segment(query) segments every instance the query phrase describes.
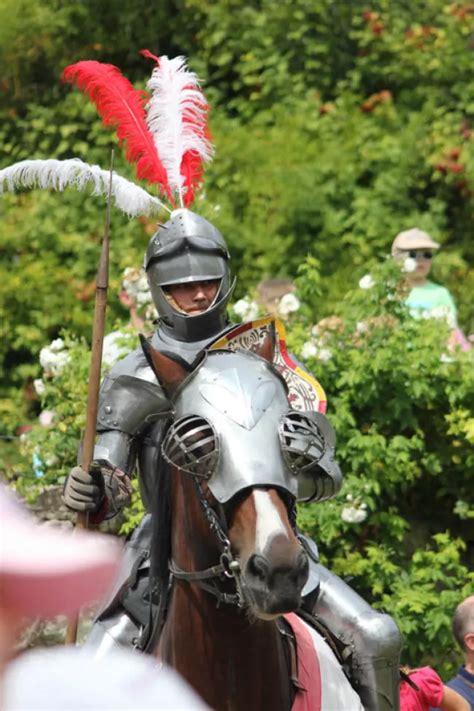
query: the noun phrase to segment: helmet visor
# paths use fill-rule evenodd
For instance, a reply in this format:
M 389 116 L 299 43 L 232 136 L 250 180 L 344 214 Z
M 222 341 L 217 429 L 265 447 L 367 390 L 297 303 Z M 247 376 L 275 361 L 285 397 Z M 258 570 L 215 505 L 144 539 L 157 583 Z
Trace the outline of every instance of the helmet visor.
M 150 286 L 168 286 L 180 283 L 188 283 L 221 279 L 227 274 L 227 261 L 225 257 L 215 251 L 194 251 L 187 247 L 178 253 L 171 254 L 167 257 L 151 262 L 147 270 Z

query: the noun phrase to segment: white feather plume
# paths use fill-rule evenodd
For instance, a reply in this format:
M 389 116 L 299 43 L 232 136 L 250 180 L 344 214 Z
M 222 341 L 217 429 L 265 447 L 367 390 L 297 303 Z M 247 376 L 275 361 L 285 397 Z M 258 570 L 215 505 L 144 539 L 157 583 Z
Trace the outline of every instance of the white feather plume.
M 151 96 L 146 108 L 147 112 L 147 124 L 152 134 L 161 160 L 167 172 L 170 189 L 178 194 L 180 204 L 183 205 L 183 187 L 185 179 L 180 170 L 184 154 L 193 150 L 203 162 L 211 161 L 213 153 L 213 148 L 206 134 L 207 103 L 199 87 L 199 80 L 196 74 L 187 70 L 186 59 L 182 56 L 171 59 L 162 55 L 147 84 Z
M 6 190 L 12 192 L 19 188 L 42 188 L 62 191 L 67 187 L 71 187 L 81 190 L 92 186 L 92 195 L 107 195 L 109 190 L 110 172 L 102 169 L 96 165 L 90 165 L 76 158 L 64 160 L 28 160 L 22 161 L 0 170 L 0 194 Z M 162 209 L 169 210 L 160 200 L 133 183 L 113 172 L 112 183 L 112 193 L 116 207 L 130 217 L 142 215 L 147 216 L 158 212 Z

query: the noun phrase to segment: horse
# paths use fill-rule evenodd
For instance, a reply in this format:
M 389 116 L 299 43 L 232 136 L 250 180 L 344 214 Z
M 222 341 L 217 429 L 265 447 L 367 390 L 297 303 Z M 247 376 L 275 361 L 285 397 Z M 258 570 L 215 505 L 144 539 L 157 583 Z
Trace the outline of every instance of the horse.
M 157 477 L 155 524 L 152 546 L 152 574 L 161 594 L 160 612 L 153 642 L 153 654 L 176 669 L 210 707 L 219 711 L 286 711 L 293 707 L 316 711 L 351 709 L 362 711 L 362 706 L 331 649 L 312 629 L 309 635 L 319 651 L 319 662 L 313 649 L 315 669 L 321 674 L 320 687 L 311 695 L 298 677 L 300 647 L 291 642 L 293 630 L 282 627 L 281 616 L 298 610 L 308 573 L 308 557 L 297 536 L 295 506 L 298 481 L 293 464 L 308 452 L 307 444 L 295 454 L 290 445 L 285 423 L 291 416 L 284 379 L 272 368 L 273 344 L 269 336 L 256 353 L 219 350 L 208 352 L 192 371 L 148 345 L 145 353 L 157 377 L 172 402 L 173 419 L 162 445 Z M 307 705 L 292 705 L 303 698 Z

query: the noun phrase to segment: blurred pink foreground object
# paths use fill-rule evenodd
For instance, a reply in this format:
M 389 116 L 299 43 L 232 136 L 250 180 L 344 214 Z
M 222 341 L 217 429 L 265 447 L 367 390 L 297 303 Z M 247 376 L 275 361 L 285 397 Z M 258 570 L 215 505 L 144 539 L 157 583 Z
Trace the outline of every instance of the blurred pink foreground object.
M 59 530 L 39 524 L 23 509 L 4 487 L 0 487 L 0 516 L 1 524 L 0 547 L 0 607 L 10 609 L 21 615 L 32 617 L 48 617 L 60 614 L 70 615 L 78 611 L 81 606 L 97 601 L 106 594 L 117 572 L 121 557 L 121 548 L 117 542 L 102 535 L 76 531 Z

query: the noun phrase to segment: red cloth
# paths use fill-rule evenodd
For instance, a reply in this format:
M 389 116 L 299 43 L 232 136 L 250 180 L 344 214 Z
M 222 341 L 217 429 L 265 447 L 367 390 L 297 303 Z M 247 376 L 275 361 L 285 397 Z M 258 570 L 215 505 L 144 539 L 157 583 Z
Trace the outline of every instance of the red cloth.
M 416 692 L 406 681 L 402 681 L 400 687 L 400 707 L 401 711 L 428 711 L 430 707 L 439 707 L 441 703 L 443 695 L 443 682 L 437 673 L 431 667 L 424 667 L 414 671 L 409 674 L 410 678 L 420 690 Z
M 316 650 L 309 632 L 303 622 L 293 613 L 283 615 L 292 628 L 296 641 L 298 665 L 298 679 L 301 689 L 297 691 L 292 707 L 292 711 L 321 711 L 321 681 L 320 668 Z

